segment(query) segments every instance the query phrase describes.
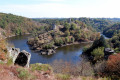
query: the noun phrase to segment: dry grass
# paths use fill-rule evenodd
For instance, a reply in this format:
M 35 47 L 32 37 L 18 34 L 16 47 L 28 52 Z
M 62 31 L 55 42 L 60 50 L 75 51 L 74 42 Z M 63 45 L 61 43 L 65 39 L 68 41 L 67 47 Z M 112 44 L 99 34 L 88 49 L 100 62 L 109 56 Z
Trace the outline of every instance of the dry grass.
M 66 74 L 74 76 L 93 76 L 93 69 L 90 64 L 89 62 L 84 61 L 84 60 L 79 63 L 75 64 L 73 64 L 69 62 L 65 62 L 61 60 L 59 61 L 55 61 L 50 65 L 52 66 L 55 73 Z

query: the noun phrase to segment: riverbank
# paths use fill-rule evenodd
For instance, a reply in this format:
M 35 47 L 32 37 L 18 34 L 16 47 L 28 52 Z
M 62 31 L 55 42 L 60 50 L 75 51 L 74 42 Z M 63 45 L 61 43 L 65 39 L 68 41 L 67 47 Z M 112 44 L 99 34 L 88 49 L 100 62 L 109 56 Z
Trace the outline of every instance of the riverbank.
M 32 33 L 24 33 L 26 34 L 18 35 L 11 35 L 7 37 L 3 38 L 5 39 L 17 36 L 29 35 Z
M 76 42 L 68 44 L 63 45 L 56 48 L 55 49 L 66 46 L 78 44 L 85 43 L 93 43 L 93 41 L 88 41 L 90 42 Z

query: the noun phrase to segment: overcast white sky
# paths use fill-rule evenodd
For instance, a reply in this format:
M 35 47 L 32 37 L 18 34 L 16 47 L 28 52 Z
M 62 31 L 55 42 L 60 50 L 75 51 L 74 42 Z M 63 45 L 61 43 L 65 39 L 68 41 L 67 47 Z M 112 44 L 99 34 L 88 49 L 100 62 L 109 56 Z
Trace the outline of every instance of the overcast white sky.
M 0 12 L 6 13 L 10 13 L 31 18 L 42 18 L 46 17 L 47 19 L 47 17 L 52 18 L 60 18 L 77 17 L 105 17 L 110 18 L 108 17 L 112 18 L 117 17 L 115 18 L 120 18 L 120 0 L 1 0 L 0 3 Z

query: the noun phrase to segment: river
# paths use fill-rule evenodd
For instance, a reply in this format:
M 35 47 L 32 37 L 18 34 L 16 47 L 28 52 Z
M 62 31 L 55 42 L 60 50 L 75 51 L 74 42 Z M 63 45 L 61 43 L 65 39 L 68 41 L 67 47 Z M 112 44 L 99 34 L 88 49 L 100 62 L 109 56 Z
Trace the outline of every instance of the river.
M 36 63 L 46 63 L 50 64 L 51 63 L 55 60 L 61 60 L 69 62 L 76 63 L 80 61 L 81 59 L 80 54 L 82 54 L 82 51 L 84 47 L 89 45 L 92 43 L 83 43 L 71 45 L 66 46 L 62 47 L 58 47 L 60 48 L 56 49 L 56 53 L 52 55 L 49 56 L 45 55 L 40 55 L 39 52 L 36 52 L 32 50 L 31 51 L 29 47 L 26 43 L 27 41 L 30 36 L 31 35 L 25 35 L 23 36 L 18 36 L 12 37 L 7 39 L 9 43 L 12 43 L 16 48 L 20 48 L 20 50 L 25 50 L 29 52 L 30 54 L 31 52 L 31 60 L 30 62 L 31 64 Z

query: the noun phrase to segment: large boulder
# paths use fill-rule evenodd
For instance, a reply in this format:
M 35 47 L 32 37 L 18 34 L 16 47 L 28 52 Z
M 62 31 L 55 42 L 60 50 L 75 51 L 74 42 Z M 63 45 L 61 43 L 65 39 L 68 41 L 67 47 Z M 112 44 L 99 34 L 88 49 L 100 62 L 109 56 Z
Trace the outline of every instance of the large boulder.
M 113 50 L 110 48 L 105 48 L 104 51 L 104 58 L 107 59 L 108 59 L 109 55 L 114 54 L 114 50 Z
M 13 60 L 13 64 L 16 65 L 22 66 L 25 67 L 29 67 L 29 66 L 31 55 L 30 53 L 24 50 L 20 52 L 20 49 L 18 48 L 13 48 L 9 49 L 9 55 Z
M 45 50 L 41 50 L 40 53 L 42 55 L 51 55 L 55 53 L 55 50 L 53 49 L 49 49 Z
M 8 49 L 9 55 L 13 60 L 13 64 L 14 63 L 17 57 L 20 52 L 20 49 L 18 48 L 10 48 Z

